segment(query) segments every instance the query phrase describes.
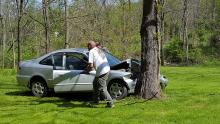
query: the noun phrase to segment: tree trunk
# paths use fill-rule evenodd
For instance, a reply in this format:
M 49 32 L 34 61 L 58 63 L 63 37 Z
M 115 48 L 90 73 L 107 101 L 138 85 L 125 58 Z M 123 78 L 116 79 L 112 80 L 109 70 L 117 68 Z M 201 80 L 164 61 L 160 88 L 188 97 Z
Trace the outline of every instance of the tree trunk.
M 2 8 L 2 1 L 0 0 L 0 26 L 1 26 L 0 30 L 1 28 L 0 33 L 0 37 L 1 35 L 0 40 L 0 50 L 2 51 L 2 45 L 3 41 L 2 36 L 3 38 L 3 30 L 2 32 L 3 25 L 3 21 Z M 1 55 L 0 57 L 2 58 L 2 52 L 1 52 L 0 56 Z M 1 64 L 2 66 L 2 62 L 1 60 Z
M 211 16 L 213 21 L 215 21 L 216 11 L 216 0 L 212 0 L 212 9 Z
M 8 19 L 9 27 L 10 32 L 9 30 L 10 33 L 9 33 L 11 37 L 12 47 L 13 62 L 13 69 L 16 69 L 16 56 L 15 45 L 14 32 L 12 31 L 13 29 L 12 22 L 11 18 L 12 18 L 10 11 L 8 14 L 9 14 L 8 17 L 9 15 Z M 8 9 L 9 11 L 9 8 Z
M 45 53 L 48 53 L 50 49 L 50 35 L 49 37 L 50 34 L 50 30 L 49 32 L 50 27 L 49 14 L 48 10 L 49 10 L 48 6 L 49 7 L 48 3 L 50 2 L 47 0 L 42 0 L 43 4 L 42 2 L 43 7 L 43 11 L 44 25 L 45 33 L 44 31 L 45 35 Z
M 3 17 L 3 34 L 2 47 L 2 67 L 4 70 L 5 66 L 5 47 L 7 35 L 6 37 L 7 34 L 6 27 L 6 21 Z
M 194 4 L 195 8 L 193 18 L 194 24 L 194 28 L 198 28 L 198 22 L 196 21 L 198 21 L 200 17 L 199 18 L 200 12 L 200 8 L 201 0 L 195 0 L 195 6 Z
M 15 45 L 13 31 L 12 34 L 12 38 L 13 42 L 12 40 L 13 44 L 13 47 L 12 45 L 13 48 L 12 47 L 13 52 L 13 68 L 16 69 L 16 58 Z
M 157 6 L 158 5 L 157 0 L 150 0 L 146 1 L 143 1 L 143 13 L 141 29 L 140 33 L 141 35 L 141 43 L 142 47 L 141 52 L 141 72 L 140 81 L 138 81 L 137 87 L 136 89 L 139 97 L 146 99 L 159 98 L 161 98 L 162 94 L 160 85 L 159 80 L 160 65 L 159 44 L 159 39 L 157 33 L 159 33 L 158 30 L 158 13 L 156 5 Z
M 3 18 L 3 14 L 2 7 L 3 9 L 2 5 L 2 1 L 0 1 L 0 17 L 1 31 L 1 50 L 2 56 L 1 57 L 2 61 L 2 65 L 1 65 L 3 69 L 5 65 L 5 49 L 6 35 L 6 21 L 4 17 Z
M 68 23 L 68 7 L 67 9 L 68 5 L 67 2 L 69 1 L 65 0 L 64 0 L 64 4 L 65 16 L 65 23 L 64 21 L 65 25 L 64 26 L 65 30 L 64 28 L 65 32 L 65 42 L 64 46 L 65 48 L 69 48 L 69 42 L 68 35 L 69 37 L 68 32 L 68 26 L 69 28 Z
M 165 0 L 160 0 L 160 5 L 162 9 L 160 11 L 160 37 L 161 35 L 160 42 L 161 40 L 160 44 L 160 48 L 161 62 L 162 67 L 164 64 L 164 52 L 163 45 L 165 41 L 165 27 L 164 16 L 165 18 L 164 14 L 165 16 L 164 10 Z
M 126 4 L 124 0 L 120 1 L 120 2 L 122 9 L 122 14 L 121 21 L 122 19 L 121 23 L 122 21 L 121 26 L 122 24 L 121 30 L 122 34 L 121 41 L 122 42 L 124 43 L 125 39 L 126 29 L 126 21 L 127 21 L 125 17 L 125 4 Z
M 189 50 L 188 35 L 188 26 L 187 28 L 188 24 L 188 0 L 184 0 L 183 9 L 183 16 L 182 20 L 183 26 L 183 32 L 182 36 L 183 40 L 183 49 L 185 52 L 185 62 L 188 66 L 189 62 Z
M 0 1 L 0 14 L 1 28 L 2 26 L 1 33 L 1 38 L 2 36 L 1 41 L 2 48 L 1 46 L 1 48 L 2 52 L 1 50 L 2 56 L 2 67 L 4 70 L 5 64 L 5 49 L 6 35 L 7 34 L 6 31 L 6 21 L 4 17 L 3 18 L 2 6 L 1 2 L 3 1 Z
M 16 0 L 18 13 L 17 28 L 17 40 L 16 38 L 17 44 L 17 67 L 19 67 L 19 64 L 21 60 L 21 48 L 20 43 L 21 45 L 20 41 L 21 43 L 21 35 L 20 37 L 21 33 L 21 27 L 20 29 L 21 23 L 20 25 L 21 21 L 23 12 L 23 7 L 24 1 L 22 0 Z

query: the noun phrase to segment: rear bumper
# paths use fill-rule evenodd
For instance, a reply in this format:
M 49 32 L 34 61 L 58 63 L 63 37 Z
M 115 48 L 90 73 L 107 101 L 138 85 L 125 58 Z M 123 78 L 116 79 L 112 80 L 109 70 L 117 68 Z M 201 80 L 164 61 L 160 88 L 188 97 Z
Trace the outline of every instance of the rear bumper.
M 17 79 L 17 83 L 22 86 L 28 87 L 29 82 L 30 80 L 30 76 L 18 75 L 16 77 Z

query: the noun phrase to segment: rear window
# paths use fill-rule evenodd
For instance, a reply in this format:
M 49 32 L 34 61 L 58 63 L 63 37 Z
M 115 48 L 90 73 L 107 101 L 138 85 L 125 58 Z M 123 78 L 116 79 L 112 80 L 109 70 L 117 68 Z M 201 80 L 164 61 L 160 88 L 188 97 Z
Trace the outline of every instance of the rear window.
M 52 66 L 53 65 L 52 60 L 52 56 L 50 56 L 46 58 L 41 61 L 40 62 L 39 64 Z
M 53 66 L 53 61 L 54 59 L 54 64 L 55 66 L 59 66 L 62 67 L 63 63 L 63 54 L 61 53 L 58 53 L 51 55 L 47 57 L 38 63 L 44 65 Z

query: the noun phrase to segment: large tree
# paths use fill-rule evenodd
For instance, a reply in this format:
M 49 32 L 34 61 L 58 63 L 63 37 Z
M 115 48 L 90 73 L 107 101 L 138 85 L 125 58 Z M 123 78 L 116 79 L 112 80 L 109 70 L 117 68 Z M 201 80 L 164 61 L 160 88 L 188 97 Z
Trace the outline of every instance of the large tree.
M 161 98 L 162 94 L 160 85 L 159 81 L 160 63 L 159 44 L 158 27 L 158 15 L 157 0 L 144 0 L 143 3 L 143 14 L 141 28 L 140 35 L 141 33 L 141 46 L 142 44 L 141 51 L 141 71 L 140 80 L 137 85 L 137 90 L 138 96 L 145 99 L 160 98 Z

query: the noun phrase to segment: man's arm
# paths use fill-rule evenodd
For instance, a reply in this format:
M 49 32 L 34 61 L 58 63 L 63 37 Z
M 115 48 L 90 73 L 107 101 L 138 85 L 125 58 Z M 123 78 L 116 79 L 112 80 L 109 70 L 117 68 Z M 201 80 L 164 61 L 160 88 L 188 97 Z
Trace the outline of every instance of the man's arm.
M 94 57 L 93 59 L 93 53 L 91 52 L 89 52 L 89 59 L 88 64 L 84 71 L 82 73 L 88 74 L 93 68 L 94 66 L 93 65 L 93 61 Z

